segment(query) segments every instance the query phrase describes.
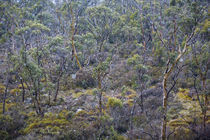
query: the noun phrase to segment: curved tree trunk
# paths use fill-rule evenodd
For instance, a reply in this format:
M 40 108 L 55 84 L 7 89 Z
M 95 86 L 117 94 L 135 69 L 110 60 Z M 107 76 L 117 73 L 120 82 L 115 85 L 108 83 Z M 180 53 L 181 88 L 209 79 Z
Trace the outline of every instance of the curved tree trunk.
M 74 15 L 71 5 L 70 7 L 70 11 L 72 16 L 71 31 L 72 37 L 71 37 L 72 51 L 73 54 L 76 59 L 77 64 L 80 70 L 81 68 L 82 70 L 82 67 L 79 61 L 76 50 L 74 43 L 74 39 L 75 29 L 75 22 Z
M 168 100 L 167 93 L 167 80 L 169 75 L 167 74 L 164 75 L 163 84 L 162 82 L 163 86 L 163 118 L 162 125 L 161 134 L 161 138 L 162 140 L 166 140 L 166 133 L 167 119 L 166 114 L 167 116 L 167 98 Z

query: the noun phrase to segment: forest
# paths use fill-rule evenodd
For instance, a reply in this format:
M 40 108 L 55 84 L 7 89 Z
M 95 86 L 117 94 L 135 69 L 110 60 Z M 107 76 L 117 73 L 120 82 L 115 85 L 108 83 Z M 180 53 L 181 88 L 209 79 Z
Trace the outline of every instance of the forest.
M 0 0 L 0 140 L 7 140 L 210 140 L 210 38 L 209 34 L 210 28 L 210 12 L 208 0 Z

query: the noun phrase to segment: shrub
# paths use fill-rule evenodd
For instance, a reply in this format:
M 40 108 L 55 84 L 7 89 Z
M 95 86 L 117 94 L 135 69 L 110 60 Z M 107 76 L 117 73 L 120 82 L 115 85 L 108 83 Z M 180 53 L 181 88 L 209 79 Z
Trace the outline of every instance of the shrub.
M 120 107 L 120 109 L 123 105 L 122 101 L 119 99 L 114 97 L 110 97 L 109 99 L 108 97 L 107 107 L 112 107 L 113 108 Z
M 21 90 L 17 88 L 10 90 L 10 93 L 14 95 L 18 93 L 20 93 Z
M 23 83 L 24 88 L 27 89 L 28 88 L 26 84 L 27 83 Z M 19 83 L 18 88 L 23 88 L 21 83 L 20 85 Z
M 40 133 L 44 135 L 57 135 L 66 130 L 66 127 L 67 129 L 69 125 L 69 121 L 67 120 L 69 111 L 64 110 L 57 114 L 48 113 L 43 117 L 34 116 L 34 112 L 29 113 L 28 116 L 29 118 L 27 122 L 27 126 L 21 131 L 25 134 L 28 134 L 32 132 L 32 131 L 36 133 Z
M 0 139 L 4 140 L 7 139 L 13 139 L 20 135 L 19 131 L 24 125 L 24 121 L 22 115 L 17 113 L 14 113 L 12 116 L 8 115 L 0 115 Z

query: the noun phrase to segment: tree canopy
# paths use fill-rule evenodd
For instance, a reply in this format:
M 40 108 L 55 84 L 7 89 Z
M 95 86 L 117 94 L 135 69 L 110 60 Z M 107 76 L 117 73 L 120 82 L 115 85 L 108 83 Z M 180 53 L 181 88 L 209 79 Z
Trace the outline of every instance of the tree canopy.
M 0 0 L 0 138 L 4 140 L 11 139 L 67 139 L 78 140 L 112 139 L 116 140 L 151 139 L 159 139 L 163 140 L 170 139 L 210 139 L 210 121 L 210 70 L 210 52 L 209 31 L 210 27 L 208 1 L 204 0 Z

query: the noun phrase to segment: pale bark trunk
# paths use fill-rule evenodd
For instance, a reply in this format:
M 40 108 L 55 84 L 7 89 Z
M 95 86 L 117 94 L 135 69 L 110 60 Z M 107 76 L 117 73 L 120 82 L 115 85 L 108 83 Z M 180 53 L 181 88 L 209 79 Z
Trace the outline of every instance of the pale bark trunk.
M 175 65 L 179 62 L 180 58 L 183 56 L 186 51 L 187 47 L 187 44 L 185 44 L 185 46 L 182 52 L 181 49 L 179 53 L 179 54 L 176 59 L 175 61 L 169 69 L 169 60 L 168 62 L 166 70 L 164 74 L 163 83 L 162 82 L 163 86 L 163 118 L 162 122 L 161 135 L 161 140 L 166 140 L 166 134 L 167 118 L 167 109 L 168 95 L 169 93 L 167 91 L 167 81 L 170 75 L 174 69 Z
M 72 51 L 74 56 L 76 59 L 77 64 L 80 70 L 81 68 L 82 70 L 82 67 L 79 61 L 76 50 L 74 43 L 74 39 L 75 29 L 75 24 L 74 26 L 75 23 L 74 18 L 74 14 L 72 8 L 73 7 L 70 7 L 70 11 L 72 16 L 71 31 L 72 32 L 71 35 L 72 33 L 71 42 L 73 51 Z
M 187 39 L 186 41 L 183 49 L 182 50 L 180 44 L 178 47 L 178 51 L 179 55 L 177 56 L 175 60 L 171 65 L 171 67 L 170 68 L 170 63 L 169 59 L 168 61 L 165 73 L 164 72 L 163 84 L 162 82 L 163 86 L 163 106 L 162 104 L 163 110 L 163 116 L 161 132 L 161 140 L 166 140 L 167 137 L 166 136 L 167 117 L 166 114 L 167 116 L 167 110 L 168 94 L 169 94 L 167 90 L 167 81 L 170 76 L 170 75 L 174 69 L 174 68 L 179 61 L 180 59 L 184 54 L 186 52 L 188 43 L 192 38 L 194 35 L 195 31 L 195 29 Z M 157 34 L 159 38 L 164 46 L 165 48 L 166 46 L 166 45 L 163 40 L 162 35 L 162 34 L 156 31 Z M 174 25 L 174 44 L 176 47 L 176 25 Z M 153 27 L 153 32 L 154 30 L 154 24 L 152 25 Z
M 162 140 L 166 140 L 166 133 L 167 119 L 167 115 L 166 117 L 167 113 L 167 88 L 166 90 L 167 86 L 167 80 L 168 76 L 167 73 L 164 77 L 163 82 L 163 119 L 162 124 L 161 135 L 162 133 L 161 138 Z

